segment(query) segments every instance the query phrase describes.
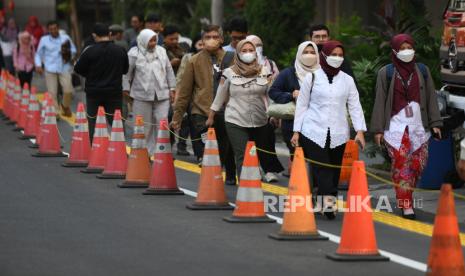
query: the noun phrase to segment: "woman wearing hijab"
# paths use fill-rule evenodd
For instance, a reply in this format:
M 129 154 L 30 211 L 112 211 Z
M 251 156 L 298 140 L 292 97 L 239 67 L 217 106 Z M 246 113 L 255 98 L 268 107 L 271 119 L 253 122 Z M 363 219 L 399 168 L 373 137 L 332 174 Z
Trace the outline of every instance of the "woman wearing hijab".
M 155 140 L 157 133 L 157 126 L 161 119 L 167 118 L 170 104 L 170 93 L 174 93 L 176 82 L 175 76 L 165 49 L 157 45 L 158 38 L 156 33 L 149 29 L 144 29 L 139 34 L 137 38 L 137 46 L 131 48 L 128 53 L 129 61 L 129 70 L 123 79 L 123 89 L 127 94 L 130 90 L 130 97 L 134 99 L 133 106 L 133 113 L 136 115 L 142 115 L 145 123 L 145 134 L 147 142 L 148 150 L 151 155 L 155 152 Z
M 300 44 L 297 51 L 295 61 L 293 66 L 287 68 L 280 72 L 276 79 L 273 83 L 269 91 L 269 96 L 276 104 L 285 104 L 293 101 L 295 102 L 300 91 L 300 88 L 307 74 L 311 73 L 320 68 L 318 52 L 316 44 L 310 41 L 307 41 Z M 281 130 L 284 142 L 285 142 L 291 154 L 294 154 L 294 148 L 290 141 L 293 134 L 293 126 L 294 120 L 281 120 Z
M 37 17 L 38 16 L 30 16 L 26 25 L 26 26 L 25 30 L 30 34 L 32 35 L 34 39 L 33 40 L 34 46 L 36 49 L 38 45 L 40 41 L 40 40 L 44 33 L 44 28 L 40 23 Z
M 349 113 L 354 128 L 356 132 L 355 140 L 364 148 L 365 144 L 364 134 L 366 127 L 363 111 L 359 99 L 359 95 L 354 81 L 352 77 L 339 69 L 344 59 L 344 47 L 339 41 L 329 41 L 324 44 L 320 57 L 321 69 L 317 69 L 313 74 L 306 74 L 297 98 L 294 125 L 294 132 L 291 142 L 293 146 L 302 146 L 306 157 L 324 163 L 341 166 L 342 162 L 345 146 L 350 137 L 349 125 L 346 114 Z M 325 166 L 313 165 L 311 167 L 314 185 L 318 187 L 317 195 L 323 198 L 318 203 L 323 203 L 322 210 L 327 219 L 334 219 L 336 214 L 335 198 L 339 181 L 340 169 L 336 169 Z
M 433 80 L 427 67 L 423 64 L 416 63 L 413 38 L 406 34 L 400 34 L 393 37 L 391 42 L 392 52 L 391 56 L 392 64 L 383 67 L 378 73 L 376 88 L 376 96 L 371 123 L 371 130 L 375 135 L 375 142 L 379 145 L 384 142 L 392 161 L 392 166 L 391 170 L 393 182 L 397 185 L 395 188 L 398 205 L 402 210 L 402 215 L 409 219 L 416 219 L 412 204 L 413 194 L 412 188 L 414 188 L 426 164 L 428 155 L 428 142 L 432 131 L 437 138 L 441 137 L 440 127 L 442 126 Z
M 33 39 L 31 35 L 27 31 L 21 32 L 18 36 L 18 44 L 16 48 L 13 53 L 13 59 L 14 67 L 17 73 L 21 83 L 21 88 L 26 83 L 31 84 L 34 68 L 34 61 L 35 49 L 33 43 Z
M 270 77 L 267 69 L 259 65 L 257 59 L 256 49 L 253 43 L 247 40 L 242 40 L 237 44 L 233 65 L 224 71 L 214 100 L 211 106 L 211 110 L 206 125 L 213 126 L 215 113 L 221 110 L 225 104 L 225 120 L 226 130 L 230 141 L 233 148 L 238 175 L 240 176 L 246 145 L 249 140 L 254 140 L 258 148 L 272 151 L 268 142 L 267 144 L 267 127 L 268 119 L 266 114 L 267 98 L 267 92 L 270 82 Z M 263 163 L 270 162 L 263 153 L 259 151 L 258 155 L 262 168 L 270 168 L 271 166 Z M 265 170 L 265 174 L 270 172 Z
M 9 18 L 6 28 L 3 27 L 1 35 L 2 37 L 1 42 L 1 46 L 3 54 L 6 69 L 11 73 L 14 74 L 13 55 L 14 49 L 16 48 L 17 42 L 16 44 L 18 33 L 18 29 L 14 18 Z

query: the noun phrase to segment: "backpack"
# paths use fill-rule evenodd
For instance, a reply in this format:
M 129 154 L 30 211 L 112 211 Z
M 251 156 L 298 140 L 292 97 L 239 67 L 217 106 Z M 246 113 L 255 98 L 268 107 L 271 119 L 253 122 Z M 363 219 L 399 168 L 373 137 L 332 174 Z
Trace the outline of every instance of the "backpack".
M 388 85 L 388 89 L 386 90 L 389 90 L 389 87 L 391 83 L 394 72 L 394 65 L 391 63 L 386 66 L 386 76 Z M 423 78 L 425 82 L 428 80 L 428 76 L 427 69 L 426 65 L 422 63 L 416 63 L 416 64 L 419 68 L 419 69 L 423 76 Z

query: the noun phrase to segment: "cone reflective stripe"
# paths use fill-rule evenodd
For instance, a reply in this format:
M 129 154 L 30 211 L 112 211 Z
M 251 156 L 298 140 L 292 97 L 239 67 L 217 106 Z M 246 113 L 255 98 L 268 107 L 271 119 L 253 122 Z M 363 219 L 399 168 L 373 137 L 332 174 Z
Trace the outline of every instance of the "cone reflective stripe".
M 171 147 L 168 128 L 168 121 L 165 119 L 161 119 L 157 139 L 156 149 L 154 154 L 154 158 L 149 187 L 142 193 L 145 195 L 183 195 L 184 193 L 178 189 L 177 184 Z
M 104 170 L 103 170 L 102 174 L 97 176 L 98 178 L 109 179 L 124 179 L 126 173 L 128 160 L 126 150 L 126 144 L 124 134 L 123 124 L 121 114 L 121 112 L 118 108 L 114 113 L 112 128 Z
M 77 107 L 76 120 L 74 125 L 74 129 L 71 143 L 70 154 L 68 160 L 61 166 L 68 167 L 85 167 L 88 165 L 90 152 L 90 142 L 88 130 L 88 123 L 85 111 L 84 103 L 80 102 Z
M 89 160 L 88 167 L 80 172 L 87 173 L 101 173 L 105 166 L 106 159 L 108 148 L 109 141 L 108 134 L 105 112 L 103 106 L 99 106 L 97 115 L 95 128 Z
M 18 119 L 17 126 L 14 130 L 22 130 L 24 129 L 26 125 L 27 119 L 28 110 L 30 93 L 29 90 L 29 85 L 25 82 L 21 97 L 20 109 L 20 113 Z
M 436 276 L 465 275 L 464 257 L 460 240 L 460 233 L 455 208 L 455 204 L 451 184 L 443 184 L 441 187 L 441 191 L 434 223 L 433 234 L 431 242 L 426 275 Z
M 301 147 L 296 147 L 292 164 L 291 175 L 289 180 L 288 199 L 290 206 L 284 210 L 283 223 L 281 229 L 278 233 L 269 235 L 269 237 L 278 240 L 328 240 L 328 238 L 320 235 L 317 230 L 313 209 L 308 174 L 303 151 Z M 304 200 L 305 204 L 296 206 L 297 200 Z M 290 205 L 295 203 L 295 206 Z
M 14 91 L 12 105 L 12 110 L 9 124 L 13 124 L 17 123 L 19 118 L 20 112 L 21 95 L 21 91 L 18 84 L 14 86 Z M 20 81 L 18 80 L 17 80 L 18 82 Z
M 30 97 L 28 110 L 27 114 L 26 123 L 24 130 L 24 133 L 21 139 L 27 139 L 34 138 L 36 137 L 40 127 L 40 108 L 36 93 L 36 88 L 32 86 Z
M 38 132 L 36 136 L 35 143 L 29 146 L 31 148 L 39 148 L 40 143 L 42 135 L 42 131 L 41 130 L 43 126 L 45 119 L 45 112 L 48 104 L 51 100 L 49 97 L 49 96 L 48 92 L 45 92 L 44 95 L 43 101 L 40 103 L 39 104 L 41 110 L 40 113 L 40 122 Z
M 14 91 L 14 87 L 12 86 L 12 82 L 11 77 L 8 77 L 6 86 L 7 92 L 5 111 L 5 116 L 6 114 L 7 119 L 11 120 L 11 119 L 13 115 L 13 107 Z
M 261 177 L 257 153 L 257 150 L 253 141 L 249 141 L 246 146 L 243 165 L 241 170 L 239 186 L 236 197 L 236 207 L 231 217 L 227 217 L 223 218 L 225 221 L 235 223 L 249 223 L 260 222 L 267 223 L 276 221 L 266 216 L 264 209 L 263 194 L 261 186 Z
M 363 161 L 354 161 L 352 168 L 351 178 L 347 195 L 347 211 L 344 213 L 340 244 L 336 252 L 337 253 L 325 255 L 330 259 L 337 261 L 388 261 L 389 258 L 380 255 L 377 245 L 370 201 L 367 202 L 368 210 L 362 206 L 356 206 L 359 202 L 353 199 L 359 198 L 363 201 L 370 196 L 368 192 L 368 184 L 366 174 L 365 165 Z
M 221 164 L 219 156 L 218 144 L 216 138 L 215 130 L 212 128 L 208 128 L 207 135 L 202 163 L 202 167 L 199 182 L 199 186 L 195 202 L 186 205 L 187 208 L 193 210 L 231 210 L 234 208 L 228 203 L 224 187 Z
M 118 187 L 123 188 L 147 188 L 149 184 L 150 178 L 150 164 L 148 152 L 146 144 L 145 137 L 143 117 L 140 115 L 136 115 L 134 129 L 132 138 L 130 154 L 128 158 L 127 168 L 126 173 L 126 177 L 124 182 L 118 185 Z
M 39 146 L 39 150 L 37 154 L 32 154 L 32 156 L 37 157 L 65 157 L 66 155 L 61 152 L 61 145 L 60 145 L 58 129 L 56 123 L 56 115 L 55 108 L 49 100 L 45 112 L 45 119 L 40 131 L 41 131 L 41 138 Z
M 5 75 L 4 70 L 1 71 L 0 84 L 0 111 L 3 112 L 4 112 L 4 107 L 6 94 L 5 85 Z

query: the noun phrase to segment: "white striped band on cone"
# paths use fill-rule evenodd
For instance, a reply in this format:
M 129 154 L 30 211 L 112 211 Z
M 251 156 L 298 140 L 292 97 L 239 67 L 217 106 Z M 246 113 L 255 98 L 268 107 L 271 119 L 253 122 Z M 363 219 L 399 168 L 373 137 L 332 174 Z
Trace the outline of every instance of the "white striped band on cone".
M 102 126 L 103 125 L 96 124 L 94 135 L 94 137 L 108 137 L 108 131 L 106 125 Z
M 171 146 L 170 142 L 166 143 L 160 142 L 158 142 L 156 146 L 155 153 L 171 153 Z
M 208 167 L 209 166 L 221 166 L 221 164 L 219 156 L 218 145 L 216 140 L 207 140 L 205 146 L 204 154 L 202 162 L 202 166 Z
M 259 168 L 254 166 L 252 167 L 247 166 L 243 166 L 241 170 L 240 178 L 241 182 L 242 180 L 251 181 L 261 181 L 261 176 Z
M 76 115 L 76 120 L 82 120 L 86 119 L 85 120 L 87 119 L 86 116 L 85 112 L 77 112 Z
M 29 109 L 27 110 L 32 111 L 39 111 L 40 109 L 39 104 L 37 100 L 37 98 L 35 94 L 31 94 L 30 100 L 29 103 Z
M 101 115 L 97 116 L 96 121 L 97 126 L 99 124 L 105 124 L 106 126 L 106 121 L 105 116 L 99 116 Z
M 49 107 L 46 107 L 44 116 L 45 116 L 43 125 L 55 125 L 56 123 L 56 116 L 55 107 L 53 106 L 48 106 Z
M 245 202 L 263 202 L 263 192 L 261 188 L 240 187 L 239 187 L 237 193 L 236 197 L 236 201 Z
M 133 134 L 140 134 L 145 135 L 145 133 L 144 126 L 136 126 L 135 125 Z
M 122 127 L 116 128 L 117 127 L 113 127 L 111 133 L 110 137 L 110 141 L 112 141 L 125 142 L 124 131 Z M 114 123 L 113 125 L 115 125 Z
M 142 149 L 147 147 L 145 138 L 133 138 L 131 144 L 131 148 L 134 149 Z
M 168 130 L 160 130 L 159 129 L 157 138 L 168 138 L 168 139 L 170 138 L 170 134 Z
M 88 132 L 88 125 L 87 121 L 83 121 L 85 122 L 78 120 L 76 120 L 76 122 L 74 126 L 74 132 Z

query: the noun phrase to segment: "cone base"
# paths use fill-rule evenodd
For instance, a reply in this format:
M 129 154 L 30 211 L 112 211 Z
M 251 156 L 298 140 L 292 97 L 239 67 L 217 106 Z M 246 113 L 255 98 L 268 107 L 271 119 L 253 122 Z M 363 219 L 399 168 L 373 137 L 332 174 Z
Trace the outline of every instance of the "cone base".
M 88 162 L 84 162 L 80 163 L 79 162 L 75 162 L 67 161 L 69 162 L 65 162 L 61 164 L 61 166 L 66 167 L 86 167 L 88 166 Z
M 33 145 L 29 145 L 28 147 L 34 149 L 39 148 L 39 145 L 37 144 L 31 144 Z
M 46 153 L 36 152 L 38 153 L 31 154 L 31 156 L 36 157 L 67 157 L 67 155 L 65 155 L 65 154 L 61 152 L 57 153 Z
M 219 204 L 201 204 L 194 202 L 186 205 L 186 208 L 192 210 L 232 210 L 235 208 L 227 203 Z
M 272 219 L 267 216 L 261 217 L 243 217 L 231 216 L 229 217 L 224 217 L 223 220 L 227 222 L 234 223 L 275 223 L 276 221 Z
M 83 173 L 91 174 L 102 173 L 104 169 L 96 168 L 87 168 L 80 171 Z
M 142 182 L 128 181 L 124 181 L 123 183 L 116 185 L 120 188 L 148 188 L 149 184 L 149 182 Z
M 156 189 L 148 188 L 141 194 L 146 195 L 184 195 L 184 192 L 178 189 Z
M 124 174 L 113 174 L 107 173 L 103 173 L 101 174 L 96 176 L 97 178 L 102 179 L 125 179 L 126 175 Z
M 23 135 L 17 138 L 21 140 L 35 139 L 36 137 L 37 136 L 29 135 Z
M 350 262 L 357 261 L 387 261 L 391 260 L 387 257 L 383 256 L 379 254 L 371 255 L 364 255 L 356 254 L 352 255 L 344 254 L 332 253 L 326 255 L 327 258 L 336 261 Z
M 273 233 L 268 235 L 268 237 L 272 239 L 277 240 L 283 241 L 283 240 L 287 241 L 298 240 L 329 240 L 329 238 L 321 235 L 317 233 L 313 234 L 306 234 L 302 235 L 296 234 L 288 234 L 279 232 L 277 233 Z
M 12 131 L 17 132 L 24 130 L 23 128 L 19 127 L 14 127 L 16 128 L 12 129 Z

